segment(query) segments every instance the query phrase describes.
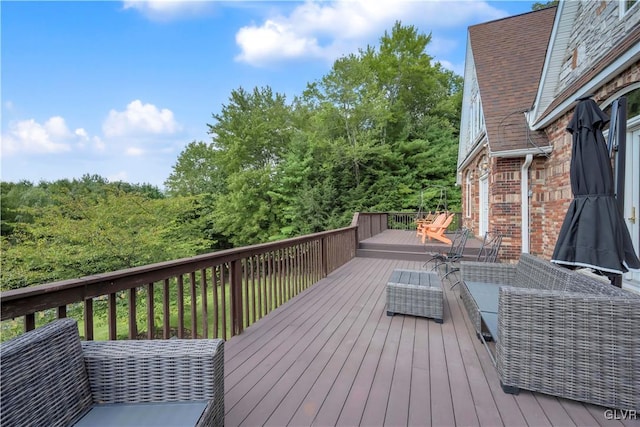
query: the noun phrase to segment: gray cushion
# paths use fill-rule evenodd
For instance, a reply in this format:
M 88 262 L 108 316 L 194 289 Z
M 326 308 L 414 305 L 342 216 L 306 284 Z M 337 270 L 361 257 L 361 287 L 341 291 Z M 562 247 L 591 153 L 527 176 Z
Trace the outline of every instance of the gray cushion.
M 148 403 L 126 404 L 116 404 L 96 405 L 74 426 L 78 427 L 179 427 L 196 425 L 207 405 L 208 401 L 190 401 L 188 402 Z
M 478 307 L 479 311 L 485 312 L 498 313 L 499 290 L 501 285 L 493 284 L 490 283 L 474 282 L 465 281 L 465 284 Z

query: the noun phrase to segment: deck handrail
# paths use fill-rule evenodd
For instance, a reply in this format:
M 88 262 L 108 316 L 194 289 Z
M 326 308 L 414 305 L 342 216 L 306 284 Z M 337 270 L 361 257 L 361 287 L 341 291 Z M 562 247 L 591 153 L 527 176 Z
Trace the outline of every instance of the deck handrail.
M 190 311 L 191 338 L 214 336 L 226 339 L 242 332 L 248 326 L 353 258 L 359 241 L 386 229 L 387 213 L 355 213 L 351 226 L 273 242 L 253 245 L 99 274 L 0 292 L 0 317 L 1 321 L 24 317 L 24 331 L 36 328 L 36 314 L 56 309 L 55 318 L 67 317 L 68 305 L 83 303 L 81 320 L 85 340 L 94 339 L 94 302 L 105 298 L 109 339 L 117 339 L 117 298 L 128 298 L 128 339 L 140 338 L 138 327 L 138 304 L 142 299 L 146 318 L 146 338 L 153 339 L 160 325 L 163 338 L 169 338 L 174 328 L 179 338 L 185 337 L 185 322 Z M 170 306 L 177 306 L 178 326 L 171 325 Z M 155 321 L 158 311 L 162 316 L 162 321 Z M 161 294 L 162 304 L 156 301 Z
M 388 212 L 388 228 L 391 229 L 412 230 L 416 230 L 417 222 L 416 220 L 423 217 L 427 214 L 435 214 L 441 211 L 433 211 L 427 212 L 417 211 L 393 212 Z M 454 214 L 454 218 L 448 229 L 450 231 L 460 230 L 463 226 L 463 217 L 461 212 L 447 211 Z

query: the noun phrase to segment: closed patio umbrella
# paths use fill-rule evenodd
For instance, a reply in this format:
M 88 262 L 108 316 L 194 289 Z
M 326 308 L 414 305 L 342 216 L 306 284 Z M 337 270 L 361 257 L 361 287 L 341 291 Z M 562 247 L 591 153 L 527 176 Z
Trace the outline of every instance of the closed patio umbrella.
M 567 129 L 572 135 L 572 156 L 570 166 L 570 178 L 573 198 L 561 227 L 552 258 L 552 262 L 568 266 L 593 268 L 609 275 L 620 275 L 632 268 L 640 268 L 640 261 L 634 251 L 631 238 L 615 199 L 613 173 L 607 146 L 601 129 L 609 122 L 609 118 L 597 105 L 594 100 L 587 98 L 580 98 Z

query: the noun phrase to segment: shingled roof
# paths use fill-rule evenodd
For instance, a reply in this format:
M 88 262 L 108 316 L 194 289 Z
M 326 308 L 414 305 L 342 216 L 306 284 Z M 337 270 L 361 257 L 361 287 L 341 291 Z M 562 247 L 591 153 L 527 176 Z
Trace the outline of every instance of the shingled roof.
M 556 11 L 556 6 L 544 9 L 469 27 L 469 36 L 484 114 L 490 152 L 500 152 L 526 149 L 550 144 L 543 132 L 534 132 L 529 129 L 524 113 L 531 108 L 535 100 Z

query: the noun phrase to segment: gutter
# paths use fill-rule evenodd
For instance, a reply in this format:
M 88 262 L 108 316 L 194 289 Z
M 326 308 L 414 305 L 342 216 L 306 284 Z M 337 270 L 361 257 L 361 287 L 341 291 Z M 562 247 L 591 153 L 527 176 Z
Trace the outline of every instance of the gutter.
M 529 223 L 529 183 L 528 172 L 533 159 L 533 154 L 527 154 L 521 169 L 521 253 L 529 253 L 530 248 Z
M 553 151 L 553 147 L 551 145 L 542 146 L 533 148 L 510 150 L 498 151 L 494 151 L 490 153 L 490 157 L 509 158 L 526 157 L 530 155 L 544 155 L 549 154 Z

